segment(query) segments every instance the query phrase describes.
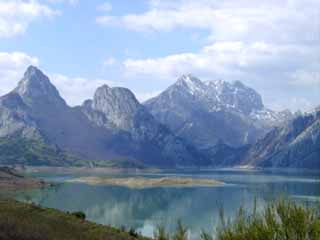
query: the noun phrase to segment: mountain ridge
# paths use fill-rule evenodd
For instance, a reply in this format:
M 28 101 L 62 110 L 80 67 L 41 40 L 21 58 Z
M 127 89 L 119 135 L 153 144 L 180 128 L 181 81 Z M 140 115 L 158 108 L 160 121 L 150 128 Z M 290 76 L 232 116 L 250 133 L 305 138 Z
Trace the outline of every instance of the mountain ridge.
M 95 92 L 92 98 L 84 101 L 82 105 L 74 107 L 69 106 L 47 76 L 36 67 L 30 65 L 15 89 L 0 98 L 0 150 L 0 164 L 11 164 L 57 165 L 118 166 L 122 164 L 126 166 L 177 167 L 197 167 L 202 166 L 225 167 L 241 166 L 264 167 L 276 167 L 319 168 L 320 122 L 320 111 L 319 107 L 308 113 L 294 115 L 288 111 L 276 112 L 265 107 L 261 97 L 255 90 L 238 81 L 230 83 L 221 80 L 204 82 L 190 74 L 181 76 L 178 80 L 159 95 L 141 104 L 129 89 L 121 87 L 100 86 Z
M 259 140 L 256 144 L 251 147 L 242 161 L 242 164 L 251 166 L 275 168 L 280 167 L 299 168 L 320 169 L 320 113 L 319 109 L 315 109 L 313 113 L 308 113 L 298 116 L 283 126 L 275 128 L 271 131 L 263 138 Z
M 205 157 L 193 147 L 188 145 L 181 139 L 177 137 L 168 129 L 154 119 L 136 99 L 134 95 L 130 90 L 123 88 L 110 88 L 105 85 L 97 89 L 93 100 L 88 100 L 81 106 L 69 107 L 56 89 L 51 83 L 48 77 L 37 68 L 30 65 L 16 88 L 8 94 L 0 98 L 0 137 L 6 138 L 13 137 L 25 138 L 58 147 L 62 151 L 66 151 L 93 162 L 123 158 L 143 164 L 164 166 L 189 165 L 200 164 L 205 161 Z
M 233 83 L 225 82 L 220 80 L 204 82 L 190 74 L 181 76 L 176 82 L 160 94 L 144 103 L 147 108 L 159 121 L 168 126 L 173 132 L 177 132 L 177 135 L 187 139 L 192 143 L 203 148 L 212 147 L 221 141 L 230 146 L 237 147 L 247 144 L 252 144 L 274 126 L 281 124 L 284 120 L 282 114 L 275 112 L 264 107 L 261 96 L 254 90 L 237 81 Z M 287 118 L 292 118 L 289 112 Z

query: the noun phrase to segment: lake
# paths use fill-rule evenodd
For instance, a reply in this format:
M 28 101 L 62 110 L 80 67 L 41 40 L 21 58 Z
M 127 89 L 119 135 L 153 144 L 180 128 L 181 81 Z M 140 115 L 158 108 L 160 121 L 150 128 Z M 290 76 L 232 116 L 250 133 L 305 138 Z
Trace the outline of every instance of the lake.
M 138 176 L 151 177 L 185 177 L 214 179 L 226 183 L 222 186 L 206 187 L 160 187 L 141 189 L 133 189 L 116 186 L 99 186 L 76 183 L 69 183 L 65 181 L 85 175 L 65 174 L 33 174 L 46 180 L 59 183 L 53 188 L 40 190 L 26 191 L 17 195 L 17 199 L 30 202 L 34 202 L 46 207 L 55 208 L 66 211 L 84 211 L 88 219 L 98 223 L 119 227 L 135 228 L 144 235 L 152 237 L 154 228 L 159 225 L 165 225 L 169 231 L 173 231 L 179 218 L 189 228 L 191 236 L 197 236 L 202 230 L 213 231 L 219 220 L 219 212 L 223 207 L 225 215 L 230 217 L 234 215 L 239 207 L 247 209 L 253 209 L 255 199 L 259 210 L 269 201 L 280 196 L 292 198 L 296 200 L 315 204 L 320 198 L 320 188 L 319 173 L 299 171 L 237 171 L 230 169 L 221 169 L 219 170 L 193 171 L 171 171 L 160 173 L 106 175 L 112 177 Z

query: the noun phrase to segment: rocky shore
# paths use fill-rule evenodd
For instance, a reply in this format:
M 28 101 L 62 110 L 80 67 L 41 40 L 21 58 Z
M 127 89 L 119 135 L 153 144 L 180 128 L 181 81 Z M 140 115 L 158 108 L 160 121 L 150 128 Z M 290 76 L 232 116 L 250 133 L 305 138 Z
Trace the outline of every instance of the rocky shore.
M 37 179 L 26 176 L 20 173 L 12 168 L 6 167 L 0 167 L 0 188 L 5 189 L 21 189 L 34 188 L 38 188 L 47 187 L 51 185 L 50 183 L 46 183 L 46 182 L 40 179 Z

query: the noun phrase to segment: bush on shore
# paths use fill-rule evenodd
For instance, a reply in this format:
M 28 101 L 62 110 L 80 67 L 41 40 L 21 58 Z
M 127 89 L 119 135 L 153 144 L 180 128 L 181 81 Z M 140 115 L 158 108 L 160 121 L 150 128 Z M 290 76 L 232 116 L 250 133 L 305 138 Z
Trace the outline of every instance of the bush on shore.
M 85 213 L 81 211 L 76 211 L 78 212 L 73 212 L 72 215 L 80 219 L 85 220 L 86 218 L 86 217 Z
M 258 213 L 255 206 L 251 214 L 247 212 L 241 207 L 233 220 L 226 220 L 222 211 L 220 218 L 220 223 L 215 234 L 204 232 L 200 235 L 201 240 L 320 240 L 320 209 L 298 204 L 287 200 L 280 200 L 280 201 L 268 204 L 262 212 Z M 176 232 L 172 237 L 166 233 L 163 227 L 159 227 L 155 232 L 154 236 L 155 240 L 188 240 L 187 229 L 179 222 Z

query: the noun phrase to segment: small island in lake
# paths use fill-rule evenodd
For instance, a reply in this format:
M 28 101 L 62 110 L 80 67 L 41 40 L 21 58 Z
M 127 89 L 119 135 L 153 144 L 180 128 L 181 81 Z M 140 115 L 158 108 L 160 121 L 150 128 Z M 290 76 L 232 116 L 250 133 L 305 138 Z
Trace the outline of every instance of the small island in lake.
M 207 179 L 187 178 L 173 177 L 153 178 L 139 177 L 117 178 L 95 177 L 82 177 L 78 178 L 69 180 L 69 182 L 84 183 L 92 185 L 108 185 L 123 186 L 131 188 L 141 188 L 160 187 L 164 186 L 169 187 L 182 187 L 205 186 L 218 186 L 223 185 L 223 183 L 212 179 Z

